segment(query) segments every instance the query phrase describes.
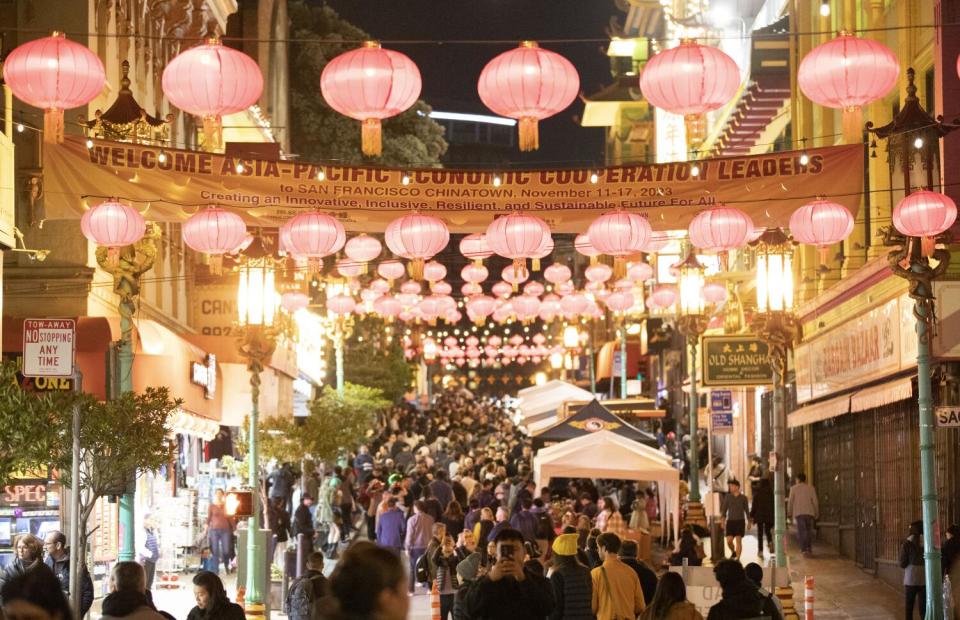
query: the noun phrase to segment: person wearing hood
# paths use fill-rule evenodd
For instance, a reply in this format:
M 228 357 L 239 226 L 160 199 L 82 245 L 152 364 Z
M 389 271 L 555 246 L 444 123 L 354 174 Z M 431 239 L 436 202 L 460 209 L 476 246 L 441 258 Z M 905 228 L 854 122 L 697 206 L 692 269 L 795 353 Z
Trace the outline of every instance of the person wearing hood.
M 54 574 L 46 566 L 40 566 L 40 569 L 18 574 L 3 582 L 0 592 L 0 598 L 3 602 L 0 617 L 13 618 L 30 618 L 34 620 L 72 620 L 73 614 Z
M 714 568 L 714 574 L 721 588 L 721 599 L 709 609 L 707 620 L 734 620 L 766 616 L 772 620 L 783 620 L 782 616 L 772 601 L 760 593 L 756 585 L 747 578 L 744 568 L 738 561 L 726 559 L 720 561 Z
M 475 550 L 458 563 L 456 569 L 459 586 L 454 596 L 453 611 L 453 620 L 466 620 L 468 617 L 465 607 L 465 597 L 467 593 L 479 577 L 481 572 L 482 561 L 481 554 Z
M 146 593 L 146 579 L 144 569 L 139 563 L 132 561 L 121 561 L 114 565 L 110 578 L 110 593 L 103 599 L 101 620 L 116 620 L 122 618 L 126 620 L 165 620 L 166 616 L 156 610 Z
M 58 531 L 54 531 L 47 534 L 43 544 L 44 549 L 47 555 L 45 561 L 46 565 L 50 567 L 60 582 L 62 590 L 69 600 L 70 584 L 70 549 L 66 545 L 67 540 L 64 534 Z M 94 592 L 93 583 L 88 571 L 86 563 L 81 561 L 81 573 L 80 617 L 84 617 L 92 605 L 94 598 Z
M 243 608 L 237 604 L 229 601 L 222 582 L 216 574 L 208 571 L 200 571 L 193 577 L 193 586 L 194 594 L 197 605 L 189 612 L 187 620 L 245 620 L 245 614 Z
M 15 539 L 13 547 L 15 554 L 13 561 L 8 563 L 0 576 L 0 587 L 7 581 L 17 576 L 26 574 L 43 564 L 42 559 L 43 543 L 35 536 L 31 534 L 23 534 Z

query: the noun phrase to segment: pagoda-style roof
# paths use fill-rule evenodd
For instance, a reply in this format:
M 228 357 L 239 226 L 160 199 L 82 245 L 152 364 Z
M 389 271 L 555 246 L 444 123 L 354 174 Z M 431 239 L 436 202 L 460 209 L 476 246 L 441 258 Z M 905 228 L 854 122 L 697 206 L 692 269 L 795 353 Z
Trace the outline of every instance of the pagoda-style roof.
M 104 139 L 121 140 L 128 140 L 136 142 L 159 141 L 165 140 L 173 115 L 168 115 L 162 119 L 148 113 L 136 100 L 130 87 L 131 83 L 129 76 L 130 64 L 125 59 L 121 65 L 121 87 L 113 104 L 106 111 L 96 110 L 94 119 L 81 119 L 82 124 L 86 127 L 88 134 Z

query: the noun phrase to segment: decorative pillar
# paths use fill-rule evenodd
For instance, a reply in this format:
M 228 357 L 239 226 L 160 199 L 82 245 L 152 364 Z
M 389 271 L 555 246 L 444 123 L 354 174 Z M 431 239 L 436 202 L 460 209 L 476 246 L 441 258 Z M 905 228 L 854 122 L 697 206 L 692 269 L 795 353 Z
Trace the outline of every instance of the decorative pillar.
M 100 268 L 113 276 L 114 282 L 113 292 L 119 297 L 118 312 L 120 316 L 121 337 L 115 344 L 117 350 L 118 368 L 117 384 L 121 393 L 133 391 L 132 377 L 134 354 L 133 341 L 133 318 L 137 310 L 141 277 L 153 267 L 161 234 L 159 226 L 155 223 L 149 223 L 143 238 L 135 244 L 122 248 L 117 263 L 113 264 L 108 259 L 107 248 L 96 248 L 96 259 Z M 122 494 L 119 502 L 120 546 L 118 557 L 120 561 L 131 561 L 135 559 L 135 490 Z M 130 479 L 135 483 L 137 472 L 129 472 Z

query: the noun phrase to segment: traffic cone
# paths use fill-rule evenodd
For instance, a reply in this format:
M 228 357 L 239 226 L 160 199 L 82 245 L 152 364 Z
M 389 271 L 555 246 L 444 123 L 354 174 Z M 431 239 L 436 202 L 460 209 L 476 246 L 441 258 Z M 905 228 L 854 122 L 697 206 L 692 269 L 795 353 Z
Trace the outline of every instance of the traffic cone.
M 441 608 L 439 588 L 436 580 L 434 579 L 430 595 L 431 615 L 431 620 L 441 620 Z

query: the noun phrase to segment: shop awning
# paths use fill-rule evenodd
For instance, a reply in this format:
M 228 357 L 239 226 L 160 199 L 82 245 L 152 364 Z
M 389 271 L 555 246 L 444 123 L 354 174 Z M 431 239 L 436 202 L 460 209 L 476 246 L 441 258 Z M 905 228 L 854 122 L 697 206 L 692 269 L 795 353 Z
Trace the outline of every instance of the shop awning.
M 578 409 L 574 414 L 533 435 L 533 447 L 537 449 L 549 444 L 562 442 L 602 430 L 607 430 L 636 442 L 656 448 L 657 442 L 654 436 L 631 425 L 608 409 L 595 399 L 587 405 Z
M 913 398 L 912 375 L 887 381 L 883 383 L 802 407 L 788 414 L 788 427 L 793 428 L 811 424 L 849 413 L 864 411 L 908 399 Z

